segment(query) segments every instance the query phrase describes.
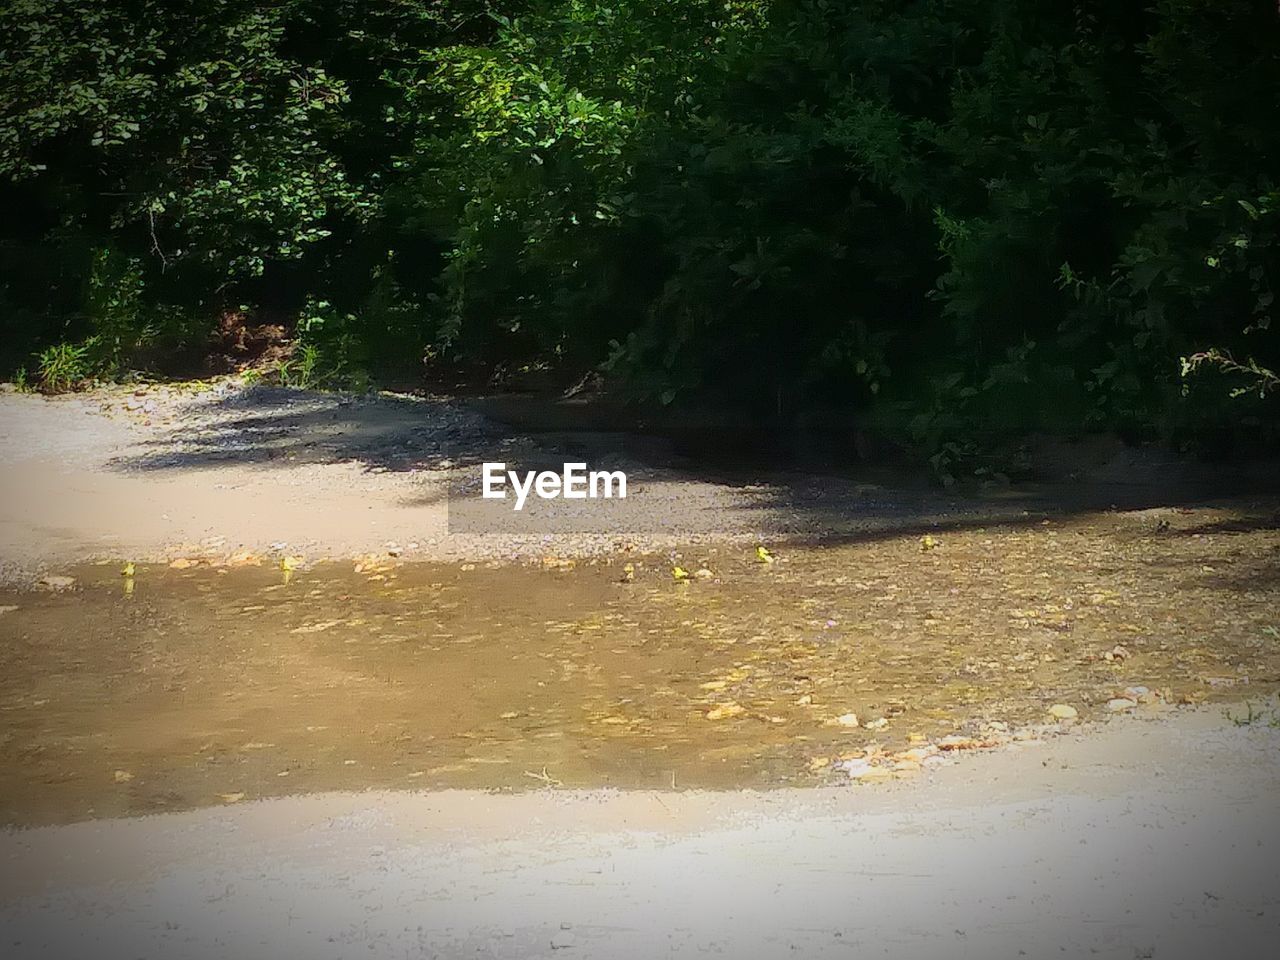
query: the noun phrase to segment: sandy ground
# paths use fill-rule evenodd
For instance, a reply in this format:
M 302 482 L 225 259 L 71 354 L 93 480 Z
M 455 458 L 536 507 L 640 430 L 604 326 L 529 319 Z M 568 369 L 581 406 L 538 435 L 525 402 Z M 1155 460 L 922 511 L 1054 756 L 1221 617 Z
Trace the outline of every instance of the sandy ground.
M 891 491 L 845 478 L 767 473 L 728 476 L 660 457 L 638 457 L 622 435 L 597 434 L 533 439 L 493 423 L 453 400 L 386 396 L 355 397 L 243 385 L 231 378 L 200 389 L 166 386 L 109 389 L 56 399 L 0 392 L 0 579 L 19 580 L 84 559 L 170 560 L 179 557 L 224 558 L 241 551 L 296 554 L 309 560 L 393 551 L 406 560 L 529 559 L 599 554 L 625 547 L 654 552 L 697 542 L 747 542 L 793 537 L 861 536 L 906 527 L 928 529 L 940 523 L 1019 517 L 1043 505 L 998 493 L 979 503 L 917 491 Z M 590 501 L 565 518 L 545 520 L 534 509 L 517 516 L 504 502 L 478 518 L 467 512 L 478 504 L 479 463 L 487 458 L 538 468 L 580 459 L 602 469 L 626 469 L 631 484 L 627 501 Z M 1169 472 L 1157 463 L 1153 473 L 1167 480 Z
M 194 394 L 156 387 L 139 396 L 118 388 L 87 395 L 52 399 L 11 394 L 0 395 L 0 540 L 4 545 L 1 570 L 12 580 L 77 560 L 103 557 L 148 560 L 227 555 L 242 550 L 289 553 L 310 559 L 394 551 L 407 559 L 444 560 L 538 556 L 548 553 L 547 538 L 535 523 L 488 536 L 450 533 L 448 494 L 449 464 L 463 458 L 514 456 L 512 445 L 530 448 L 455 403 L 407 398 L 357 398 L 265 388 L 245 389 L 230 381 Z M 703 504 L 713 511 L 702 532 L 740 534 L 769 523 L 754 512 L 735 520 L 730 515 L 751 498 L 720 484 L 692 481 L 669 472 L 649 470 L 652 489 L 634 516 L 614 527 L 645 534 L 627 539 L 658 547 L 672 540 L 662 535 Z M 553 549 L 560 555 L 579 555 L 615 548 L 622 535 L 599 532 L 558 537 Z M 677 483 L 679 496 L 662 487 Z
M 0 837 L 5 874 L 0 891 L 0 939 L 9 958 L 112 958 L 572 957 L 614 960 L 671 956 L 964 958 L 1043 957 L 1157 958 L 1256 957 L 1272 955 L 1280 923 L 1280 731 L 1262 724 L 1239 728 L 1208 708 L 1165 718 L 1116 720 L 1091 737 L 1069 736 L 968 759 L 916 781 L 851 788 L 744 793 L 378 793 L 319 795 L 181 814 L 17 832 Z
M 1208 709 L 1115 721 L 1101 731 L 969 758 L 912 782 L 759 793 L 538 792 L 515 795 L 464 792 L 315 795 L 128 820 L 104 820 L 0 834 L 0 952 L 11 957 L 335 957 L 650 958 L 663 956 L 980 958 L 1064 956 L 1187 958 L 1270 955 L 1280 928 L 1280 732 L 1263 721 L 1242 729 Z M 0 393 L 0 578 L 21 581 L 84 559 L 225 558 L 243 550 L 318 558 L 393 552 L 404 559 L 533 558 L 717 540 L 928 530 L 940 524 L 1026 515 L 1040 507 L 1016 498 L 975 505 L 818 478 L 723 478 L 629 459 L 625 446 L 604 444 L 605 459 L 629 465 L 647 492 L 612 533 L 509 528 L 482 534 L 451 530 L 446 482 L 456 465 L 499 452 L 528 461 L 584 452 L 513 437 L 454 402 L 306 394 L 223 383 L 201 393 L 159 386 L 139 394 L 123 389 L 54 400 Z M 1137 511 L 1133 523 L 1159 523 L 1151 511 Z
M 105 557 L 156 560 L 248 550 L 341 555 L 384 551 L 389 543 L 415 541 L 424 555 L 446 557 L 464 550 L 447 542 L 447 512 L 441 499 L 432 500 L 431 460 L 441 458 L 447 440 L 463 431 L 475 435 L 476 421 L 447 404 L 365 401 L 271 390 L 245 391 L 226 385 L 191 395 L 157 388 L 140 398 L 123 389 L 55 399 L 10 394 L 0 396 L 0 456 L 4 464 L 0 525 L 5 567 L 10 578 L 82 559 Z

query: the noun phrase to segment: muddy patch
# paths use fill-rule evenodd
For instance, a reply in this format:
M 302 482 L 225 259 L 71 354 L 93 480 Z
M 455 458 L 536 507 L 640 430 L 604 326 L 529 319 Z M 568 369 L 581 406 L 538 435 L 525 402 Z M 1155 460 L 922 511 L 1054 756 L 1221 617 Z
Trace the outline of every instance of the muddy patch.
M 544 787 L 731 788 L 842 781 L 909 749 L 927 755 L 1038 724 L 1088 722 L 1119 712 L 1167 709 L 1178 702 L 1264 697 L 1280 682 L 1279 530 L 1226 512 L 1211 522 L 1201 513 L 1148 522 L 1110 515 L 760 553 L 739 547 L 515 566 L 394 564 L 390 559 L 283 569 L 278 558 L 240 557 L 238 565 L 122 566 L 123 562 L 64 570 L 57 589 L 0 594 L 0 817 L 10 824 L 37 824 L 205 806 L 275 795 L 370 787 L 533 789 Z

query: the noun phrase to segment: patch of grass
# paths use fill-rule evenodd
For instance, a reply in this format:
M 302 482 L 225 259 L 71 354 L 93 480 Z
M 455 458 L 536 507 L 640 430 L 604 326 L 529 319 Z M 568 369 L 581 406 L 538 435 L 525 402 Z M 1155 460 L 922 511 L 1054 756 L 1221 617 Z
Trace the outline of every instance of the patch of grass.
M 49 347 L 40 354 L 38 364 L 38 374 L 40 390 L 46 393 L 54 394 L 67 392 L 76 388 L 91 376 L 90 343 L 75 344 L 64 342 Z
M 319 371 L 320 353 L 317 347 L 311 344 L 301 344 L 292 356 L 278 365 L 277 372 L 282 385 L 299 389 L 309 389 L 319 386 L 323 378 Z
M 1280 728 L 1280 694 L 1271 701 L 1264 700 L 1260 702 L 1249 700 L 1244 703 L 1244 713 L 1236 712 L 1229 708 L 1224 710 L 1224 716 L 1237 727 L 1244 727 L 1264 724 L 1272 728 Z
M 282 386 L 298 389 L 315 389 L 319 390 L 344 389 L 359 393 L 367 392 L 372 386 L 369 376 L 363 368 L 349 365 L 340 354 L 336 355 L 327 348 L 310 343 L 300 343 L 289 358 L 278 363 L 273 372 Z

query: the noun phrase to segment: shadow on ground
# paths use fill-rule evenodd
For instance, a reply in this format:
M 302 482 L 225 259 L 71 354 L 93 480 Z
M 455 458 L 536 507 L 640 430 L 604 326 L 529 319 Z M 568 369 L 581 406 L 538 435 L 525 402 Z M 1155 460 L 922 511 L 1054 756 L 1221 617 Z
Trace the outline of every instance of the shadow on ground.
M 972 489 L 962 496 L 929 488 L 919 473 L 894 476 L 853 471 L 818 474 L 779 470 L 769 464 L 731 466 L 676 455 L 663 439 L 617 431 L 561 429 L 530 434 L 527 421 L 513 427 L 489 419 L 461 400 L 396 396 L 357 396 L 258 386 L 183 400 L 171 427 L 111 463 L 117 471 L 190 471 L 248 464 L 274 468 L 353 463 L 370 473 L 418 474 L 424 479 L 405 506 L 432 506 L 477 488 L 480 463 L 499 460 L 515 470 L 560 470 L 566 461 L 587 461 L 594 468 L 625 470 L 639 491 L 663 488 L 648 510 L 604 521 L 600 532 L 663 532 L 676 513 L 697 519 L 672 528 L 706 534 L 753 528 L 790 539 L 833 544 L 979 527 L 1038 523 L 1049 517 L 1108 510 L 1136 511 L 1179 507 L 1271 492 L 1256 470 L 1222 470 L 1179 461 L 1164 452 L 1131 450 L 1081 471 L 1078 482 Z M 1201 532 L 1230 532 L 1280 524 L 1275 508 L 1262 505 L 1253 519 L 1207 524 Z

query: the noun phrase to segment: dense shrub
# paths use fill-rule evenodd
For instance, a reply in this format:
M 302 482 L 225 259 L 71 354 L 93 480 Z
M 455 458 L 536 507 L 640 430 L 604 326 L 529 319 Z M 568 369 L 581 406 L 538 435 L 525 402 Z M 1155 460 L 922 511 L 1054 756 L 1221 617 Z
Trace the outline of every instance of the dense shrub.
M 1280 17 L 1270 0 L 1146 0 L 1145 4 L 1036 0 L 728 0 L 465 2 L 106 3 L 24 0 L 6 9 L 0 168 L 20 218 L 0 237 L 0 300 L 19 352 L 90 336 L 119 361 L 146 340 L 189 341 L 227 303 L 290 320 L 330 370 L 416 369 L 420 360 L 548 367 L 568 383 L 597 366 L 641 404 L 738 410 L 786 432 L 818 415 L 866 424 L 954 473 L 991 442 L 1035 430 L 1108 430 L 1218 451 L 1274 432 L 1276 340 L 1270 324 L 1278 278 Z

